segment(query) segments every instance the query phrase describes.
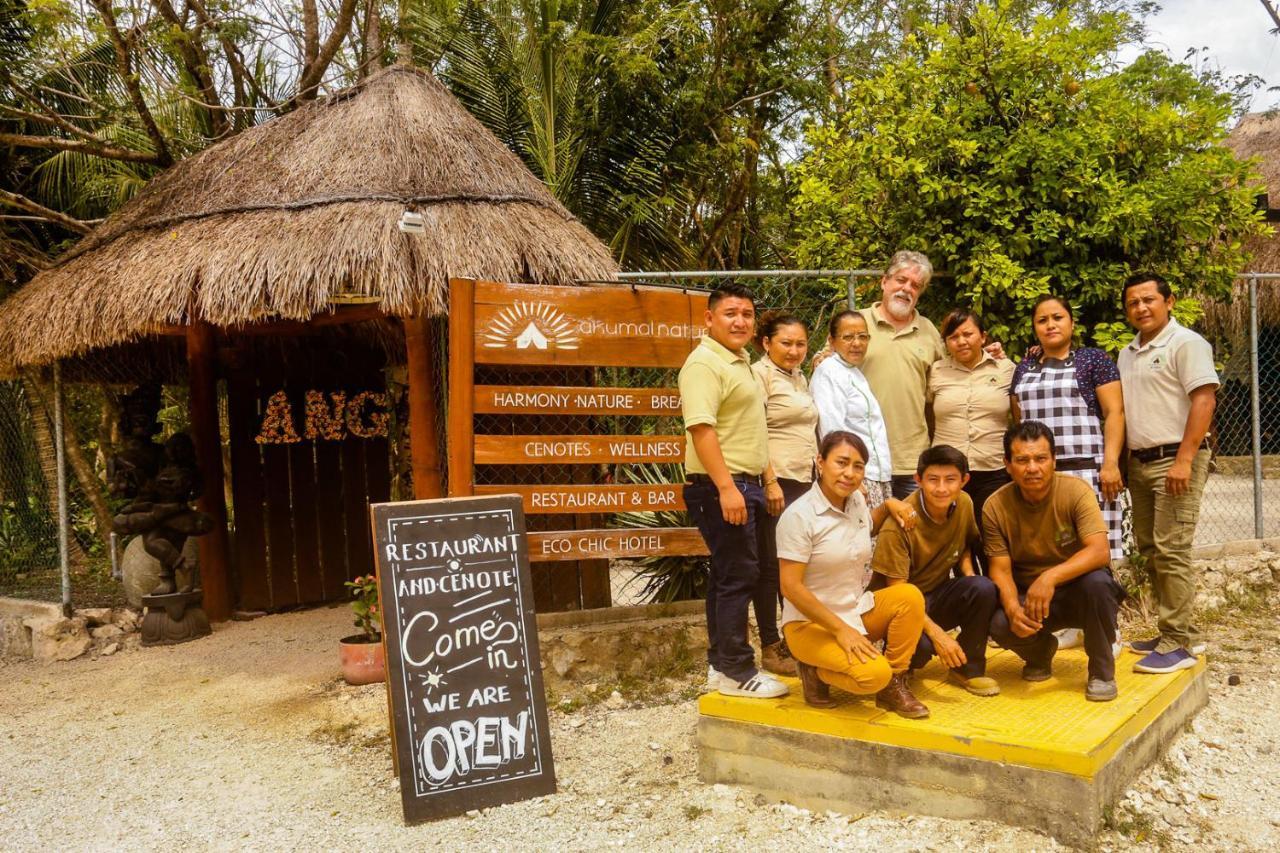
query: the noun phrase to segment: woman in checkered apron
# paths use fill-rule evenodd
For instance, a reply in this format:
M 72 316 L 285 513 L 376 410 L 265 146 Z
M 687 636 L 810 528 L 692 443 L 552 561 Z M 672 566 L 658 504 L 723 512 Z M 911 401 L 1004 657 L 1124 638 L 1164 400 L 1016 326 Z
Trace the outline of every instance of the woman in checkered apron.
M 1033 307 L 1033 327 L 1041 348 L 1039 356 L 1028 356 L 1017 366 L 1011 386 L 1014 419 L 1042 421 L 1055 435 L 1057 471 L 1086 480 L 1094 487 L 1108 528 L 1112 562 L 1125 557 L 1125 512 L 1128 502 L 1119 470 L 1119 458 L 1124 439 L 1124 414 L 1119 372 L 1111 358 L 1097 348 L 1072 348 L 1074 320 L 1071 305 L 1060 297 L 1044 296 Z

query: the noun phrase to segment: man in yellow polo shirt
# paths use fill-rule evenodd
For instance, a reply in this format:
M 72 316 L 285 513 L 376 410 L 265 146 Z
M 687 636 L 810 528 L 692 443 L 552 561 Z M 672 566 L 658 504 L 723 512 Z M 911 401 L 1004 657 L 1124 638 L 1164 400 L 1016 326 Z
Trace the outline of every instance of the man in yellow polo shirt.
M 763 486 L 775 478 L 769 463 L 765 407 L 745 349 L 755 330 L 754 296 L 748 288 L 732 282 L 712 291 L 705 314 L 706 334 L 688 357 L 679 375 L 682 410 L 687 436 L 685 504 L 709 548 L 711 567 L 706 598 L 708 640 L 709 684 L 726 695 L 771 699 L 788 693 L 786 685 L 757 669 L 748 637 L 748 609 L 755 592 L 762 560 L 776 558 L 762 515 L 767 512 Z

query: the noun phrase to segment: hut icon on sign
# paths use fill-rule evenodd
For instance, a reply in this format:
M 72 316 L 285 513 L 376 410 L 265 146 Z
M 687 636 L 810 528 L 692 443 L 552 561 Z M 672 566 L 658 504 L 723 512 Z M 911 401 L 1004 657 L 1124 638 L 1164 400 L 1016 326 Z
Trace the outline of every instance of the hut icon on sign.
M 573 321 L 556 308 L 544 302 L 517 302 L 497 312 L 483 336 L 485 349 L 538 350 L 542 351 L 575 350 L 579 349 L 579 338 L 574 328 Z
M 549 343 L 547 337 L 537 328 L 533 321 L 529 321 L 523 332 L 515 339 L 515 345 L 516 349 L 522 349 L 535 348 L 541 350 L 547 350 Z

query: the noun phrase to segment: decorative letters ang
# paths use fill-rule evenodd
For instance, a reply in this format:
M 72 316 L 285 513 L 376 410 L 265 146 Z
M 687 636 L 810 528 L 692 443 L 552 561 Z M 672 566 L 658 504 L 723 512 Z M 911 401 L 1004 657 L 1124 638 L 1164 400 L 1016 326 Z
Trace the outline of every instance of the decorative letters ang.
M 308 389 L 305 393 L 305 418 L 301 437 L 296 429 L 292 405 L 286 391 L 278 390 L 267 401 L 260 430 L 255 439 L 259 444 L 291 444 L 304 440 L 319 440 L 340 441 L 351 435 L 362 438 L 387 437 L 390 418 L 390 400 L 384 392 L 360 391 L 349 398 L 346 391 L 326 392 Z

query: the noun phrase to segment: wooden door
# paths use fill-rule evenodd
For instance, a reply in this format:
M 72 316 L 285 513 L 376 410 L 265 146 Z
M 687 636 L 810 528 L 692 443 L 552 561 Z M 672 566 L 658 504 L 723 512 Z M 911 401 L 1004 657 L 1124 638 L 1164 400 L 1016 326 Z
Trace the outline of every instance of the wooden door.
M 384 437 L 364 437 L 345 430 L 342 438 L 306 437 L 307 391 L 320 391 L 326 404 L 335 409 L 335 391 L 348 403 L 363 391 L 383 392 L 385 383 L 379 358 L 355 358 L 334 350 L 274 365 L 246 364 L 228 370 L 228 414 L 231 452 L 234 583 L 240 609 L 273 611 L 348 598 L 343 582 L 373 572 L 368 504 L 390 500 L 389 441 Z M 298 441 L 291 443 L 262 443 L 258 440 L 272 395 L 284 391 Z M 359 429 L 370 432 L 367 416 Z

